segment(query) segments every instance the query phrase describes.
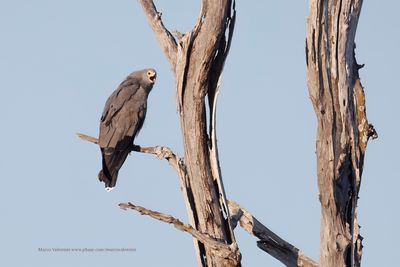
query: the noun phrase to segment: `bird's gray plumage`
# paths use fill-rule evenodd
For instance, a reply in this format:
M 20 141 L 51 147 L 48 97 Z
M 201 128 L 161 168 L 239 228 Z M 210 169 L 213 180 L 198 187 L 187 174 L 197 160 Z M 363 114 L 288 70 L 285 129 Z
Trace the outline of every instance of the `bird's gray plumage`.
M 132 147 L 134 139 L 142 127 L 145 119 L 147 107 L 147 98 L 154 84 L 157 72 L 153 69 L 144 69 L 130 74 L 119 86 L 108 99 L 105 105 L 103 113 L 101 117 L 100 124 L 99 145 L 101 149 L 102 157 L 102 168 L 98 176 L 100 181 L 104 182 L 107 191 L 111 190 L 116 184 L 118 173 L 120 169 L 127 157 Z

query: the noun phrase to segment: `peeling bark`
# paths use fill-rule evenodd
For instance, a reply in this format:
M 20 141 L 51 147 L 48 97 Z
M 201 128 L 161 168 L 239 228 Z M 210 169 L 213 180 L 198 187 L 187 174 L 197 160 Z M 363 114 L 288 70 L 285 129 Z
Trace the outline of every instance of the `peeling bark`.
M 359 233 L 359 226 L 357 220 L 357 200 L 360 187 L 365 151 L 370 133 L 370 128 L 365 111 L 365 99 L 364 90 L 361 85 L 358 72 L 360 68 L 355 59 L 355 45 L 354 40 L 363 0 L 310 0 L 310 12 L 308 20 L 306 43 L 306 59 L 309 94 L 317 117 L 318 124 L 316 145 L 318 182 L 322 214 L 321 227 L 320 262 L 321 266 L 360 266 L 362 251 L 362 238 Z

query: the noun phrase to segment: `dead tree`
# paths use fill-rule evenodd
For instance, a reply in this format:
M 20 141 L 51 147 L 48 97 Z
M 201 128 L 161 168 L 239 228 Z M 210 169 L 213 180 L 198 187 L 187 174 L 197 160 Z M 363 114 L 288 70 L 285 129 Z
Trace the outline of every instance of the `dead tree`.
M 372 125 L 368 124 L 365 109 L 365 99 L 364 90 L 360 82 L 359 70 L 362 66 L 357 64 L 355 57 L 355 38 L 357 26 L 363 0 L 310 0 L 310 12 L 308 20 L 306 43 L 306 56 L 309 93 L 317 118 L 318 124 L 316 145 L 318 182 L 322 214 L 320 234 L 320 265 L 325 267 L 348 266 L 360 266 L 362 251 L 362 238 L 359 233 L 359 227 L 357 219 L 357 202 L 363 168 L 365 150 L 370 136 L 377 137 Z
M 175 38 L 165 26 L 152 0 L 139 0 L 160 45 L 163 50 L 175 76 L 177 105 L 183 136 L 185 159 L 180 158 L 167 147 L 141 147 L 134 144 L 132 151 L 154 154 L 160 159 L 166 159 L 177 173 L 180 180 L 189 220 L 188 225 L 169 215 L 147 209 L 129 202 L 118 205 L 124 209 L 132 209 L 161 221 L 172 224 L 178 229 L 187 232 L 193 236 L 199 266 L 241 266 L 241 255 L 233 232 L 238 222 L 244 230 L 258 238 L 257 246 L 287 266 L 315 267 L 319 265 L 301 251 L 275 234 L 235 202 L 226 200 L 219 164 L 216 137 L 216 107 L 220 78 L 231 43 L 236 13 L 234 0 L 203 0 L 199 18 L 192 31 L 183 34 L 177 32 Z M 322 213 L 321 230 L 321 257 L 320 266 L 326 267 L 349 266 L 359 266 L 361 258 L 361 238 L 357 221 L 357 201 L 361 178 L 365 150 L 369 136 L 376 137 L 376 133 L 366 119 L 364 91 L 360 83 L 358 71 L 361 66 L 357 64 L 354 55 L 354 39 L 362 0 L 336 0 L 330 1 L 310 0 L 310 12 L 306 42 L 306 55 L 309 92 L 318 119 L 317 146 L 318 180 Z M 98 139 L 80 134 L 81 138 L 96 144 Z

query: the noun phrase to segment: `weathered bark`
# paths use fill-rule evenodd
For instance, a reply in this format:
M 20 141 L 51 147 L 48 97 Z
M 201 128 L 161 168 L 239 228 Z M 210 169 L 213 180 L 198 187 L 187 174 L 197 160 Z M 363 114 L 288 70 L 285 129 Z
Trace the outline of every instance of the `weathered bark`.
M 318 124 L 316 145 L 318 182 L 322 214 L 321 224 L 320 265 L 325 267 L 352 266 L 360 266 L 362 251 L 362 238 L 359 233 L 359 226 L 357 220 L 357 202 L 363 167 L 365 149 L 373 127 L 369 125 L 366 117 L 364 89 L 361 85 L 358 71 L 361 67 L 356 61 L 354 52 L 355 48 L 354 40 L 359 16 L 363 0 L 310 0 L 310 11 L 308 22 L 306 45 L 306 57 L 309 94 L 317 117 Z
M 216 144 L 207 132 L 206 96 L 208 96 L 209 111 L 212 111 L 218 83 L 228 51 L 234 23 L 234 1 L 228 0 L 203 0 L 199 18 L 193 30 L 178 37 L 178 42 L 175 41 L 170 33 L 161 22 L 161 16 L 155 8 L 153 1 L 145 0 L 139 0 L 148 18 L 150 24 L 176 76 L 177 102 L 183 136 L 186 166 L 189 179 L 183 185 L 183 190 L 190 222 L 195 229 L 227 244 L 235 244 L 233 232 L 230 226 L 228 209 L 222 205 L 226 202 L 221 180 L 217 156 L 214 150 Z M 216 253 L 212 247 L 195 240 L 196 250 L 200 266 L 240 266 L 240 253 L 238 249 L 232 249 L 231 255 L 223 255 Z

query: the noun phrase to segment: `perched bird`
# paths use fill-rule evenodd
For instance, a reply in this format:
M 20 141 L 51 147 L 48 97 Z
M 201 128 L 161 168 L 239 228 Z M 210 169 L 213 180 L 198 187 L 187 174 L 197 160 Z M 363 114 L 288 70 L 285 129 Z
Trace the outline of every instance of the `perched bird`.
M 115 187 L 119 171 L 131 150 L 136 136 L 142 127 L 145 119 L 147 107 L 147 99 L 156 79 L 156 71 L 153 69 L 145 69 L 131 73 L 119 86 L 108 99 L 105 105 L 101 118 L 100 123 L 99 144 L 102 156 L 102 169 L 98 175 L 99 180 L 105 183 L 106 190 L 110 191 Z

